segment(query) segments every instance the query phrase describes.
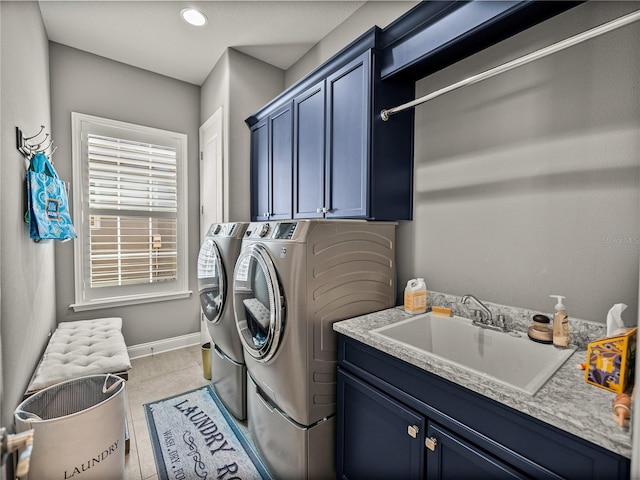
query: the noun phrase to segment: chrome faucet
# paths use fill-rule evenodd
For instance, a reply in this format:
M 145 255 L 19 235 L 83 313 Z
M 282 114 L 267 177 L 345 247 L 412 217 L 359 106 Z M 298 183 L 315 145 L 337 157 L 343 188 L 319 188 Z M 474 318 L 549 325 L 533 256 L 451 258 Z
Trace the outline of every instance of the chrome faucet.
M 491 328 L 498 329 L 503 332 L 507 332 L 506 322 L 503 315 L 498 315 L 498 322 L 494 324 L 492 313 L 481 301 L 471 294 L 466 294 L 461 298 L 461 303 L 464 304 L 469 300 L 473 300 L 478 307 L 486 313 L 486 318 L 483 317 L 481 311 L 477 309 L 474 309 L 474 313 L 472 321 L 473 324 L 484 328 Z

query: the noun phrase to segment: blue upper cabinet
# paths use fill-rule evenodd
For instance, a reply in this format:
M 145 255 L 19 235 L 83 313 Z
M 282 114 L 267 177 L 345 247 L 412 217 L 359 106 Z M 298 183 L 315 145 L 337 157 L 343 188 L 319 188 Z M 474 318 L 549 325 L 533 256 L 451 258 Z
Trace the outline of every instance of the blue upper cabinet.
M 265 118 L 251 127 L 251 208 L 253 220 L 262 221 L 268 220 L 268 214 L 270 206 L 269 199 L 271 186 L 270 177 L 269 142 L 268 121 L 269 119 Z
M 294 99 L 294 155 L 293 200 L 294 218 L 357 218 L 373 220 L 391 220 L 410 219 L 412 207 L 412 112 L 393 124 L 384 124 L 377 120 L 375 109 L 382 108 L 383 101 L 393 102 L 399 99 L 407 101 L 413 97 L 413 85 L 383 84 L 378 81 L 376 50 L 368 48 L 350 61 L 340 66 Z M 374 172 L 383 174 L 394 170 L 394 185 L 382 180 L 382 176 L 375 177 Z M 386 148 L 375 147 L 374 139 L 384 139 Z M 393 155 L 387 154 L 393 144 L 397 148 Z M 374 36 L 379 30 L 375 29 L 370 32 Z
M 293 130 L 291 101 L 279 108 L 251 127 L 251 203 L 252 219 L 258 221 L 290 219 L 292 215 L 292 158 L 293 150 L 292 146 Z
M 369 217 L 369 172 L 371 117 L 370 93 L 372 88 L 370 63 L 371 51 L 368 51 L 326 79 L 326 133 L 327 131 L 325 202 L 324 208 L 328 218 L 350 218 Z
M 271 181 L 271 207 L 269 211 L 269 218 L 275 220 L 290 219 L 292 214 L 292 161 L 293 115 L 291 102 L 269 116 L 270 127 Z
M 415 98 L 415 81 L 495 43 L 572 7 L 581 2 L 491 1 L 424 1 L 383 30 L 375 26 L 246 120 L 251 130 L 252 220 L 295 218 L 358 218 L 370 220 L 411 220 L 413 211 L 413 143 L 414 115 L 412 109 L 396 114 L 386 123 L 380 118 L 380 111 L 409 102 Z
M 414 97 L 414 84 L 405 82 L 380 82 L 378 51 L 374 48 L 379 41 L 380 28 L 374 27 L 328 62 L 295 85 L 247 120 L 252 130 L 252 215 L 253 220 L 276 219 L 269 208 L 262 208 L 260 201 L 267 195 L 259 191 L 261 185 L 273 184 L 279 180 L 273 168 L 264 182 L 255 178 L 264 174 L 265 167 L 256 163 L 262 161 L 273 162 L 273 152 L 265 161 L 264 148 L 253 144 L 271 135 L 259 135 L 264 119 L 270 118 L 283 102 L 292 104 L 292 196 L 272 187 L 271 204 L 291 202 L 292 218 L 358 218 L 372 220 L 393 220 L 410 219 L 412 212 L 412 173 L 413 113 L 409 112 L 386 124 L 379 119 L 379 109 L 410 100 Z
M 294 129 L 295 135 L 294 158 L 294 218 L 368 218 L 368 182 L 370 95 L 370 52 L 366 52 L 359 57 L 294 99 Z
M 294 193 L 293 200 L 294 218 L 322 218 L 324 215 L 321 209 L 324 204 L 325 164 L 325 91 L 324 80 L 294 99 Z

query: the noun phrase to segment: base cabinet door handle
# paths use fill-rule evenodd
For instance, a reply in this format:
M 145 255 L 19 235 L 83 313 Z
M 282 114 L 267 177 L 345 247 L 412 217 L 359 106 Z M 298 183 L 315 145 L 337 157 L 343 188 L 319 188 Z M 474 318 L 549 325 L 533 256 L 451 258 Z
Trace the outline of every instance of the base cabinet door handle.
M 437 444 L 437 439 L 434 437 L 427 437 L 425 440 L 425 445 L 429 450 L 434 451 L 435 451 Z

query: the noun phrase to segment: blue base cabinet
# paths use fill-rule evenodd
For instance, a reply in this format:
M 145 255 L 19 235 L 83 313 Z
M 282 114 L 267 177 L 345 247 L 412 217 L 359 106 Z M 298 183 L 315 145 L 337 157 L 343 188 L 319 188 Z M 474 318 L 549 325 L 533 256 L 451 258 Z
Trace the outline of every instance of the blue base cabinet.
M 399 402 L 344 371 L 339 369 L 337 381 L 338 396 L 341 400 L 340 404 L 338 449 L 341 461 L 339 478 L 350 479 L 394 479 L 415 480 L 423 478 L 424 448 L 423 449 L 426 426 L 425 418 Z
M 629 477 L 630 461 L 621 456 L 416 367 L 343 335 L 338 334 L 338 366 L 336 464 L 337 477 L 346 480 L 395 478 L 410 479 L 510 479 L 624 479 Z

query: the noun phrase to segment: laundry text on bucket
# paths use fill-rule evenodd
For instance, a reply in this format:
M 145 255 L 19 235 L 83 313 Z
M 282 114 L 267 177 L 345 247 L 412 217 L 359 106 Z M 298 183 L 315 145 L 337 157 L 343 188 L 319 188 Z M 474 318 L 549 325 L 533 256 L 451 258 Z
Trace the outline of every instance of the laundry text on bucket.
M 119 440 L 117 440 L 106 449 L 99 453 L 97 456 L 90 459 L 85 463 L 83 463 L 79 466 L 74 467 L 71 474 L 65 469 L 64 476 L 64 480 L 69 479 L 73 477 L 77 474 L 79 475 L 82 473 L 87 471 L 102 461 L 106 460 L 109 456 L 116 452 L 118 448 Z

